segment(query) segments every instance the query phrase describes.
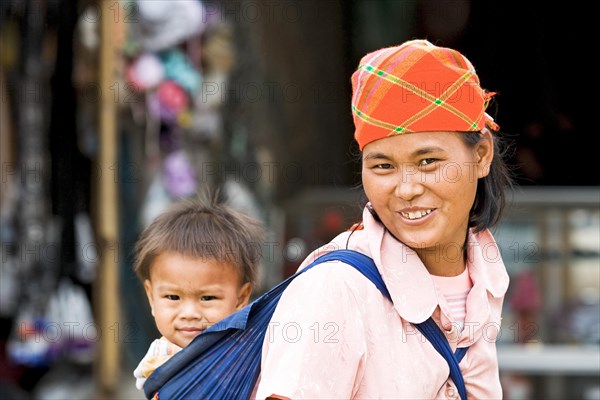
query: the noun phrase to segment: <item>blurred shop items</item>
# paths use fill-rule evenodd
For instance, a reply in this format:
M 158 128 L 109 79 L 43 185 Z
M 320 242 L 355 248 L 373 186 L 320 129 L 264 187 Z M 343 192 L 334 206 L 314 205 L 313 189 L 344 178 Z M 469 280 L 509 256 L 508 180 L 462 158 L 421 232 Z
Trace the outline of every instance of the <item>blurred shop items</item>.
M 596 289 L 590 288 L 580 292 L 571 311 L 569 320 L 571 328 L 571 337 L 580 343 L 600 345 L 600 297 Z
M 199 193 L 213 193 L 233 207 L 264 221 L 266 213 L 255 189 L 246 177 L 245 163 L 255 166 L 254 155 L 245 145 L 252 140 L 253 132 L 246 128 L 244 119 L 236 119 L 236 132 L 225 125 L 225 113 L 233 86 L 231 73 L 237 65 L 235 25 L 220 14 L 221 9 L 214 4 L 208 13 L 204 2 L 197 0 L 139 0 L 128 2 L 131 23 L 124 23 L 127 29 L 118 59 L 124 73 L 116 86 L 121 89 L 118 104 L 119 127 L 118 168 L 119 177 L 116 181 L 120 195 L 120 242 L 128 255 L 139 233 L 159 214 L 179 200 L 192 198 Z M 156 332 L 150 311 L 140 313 L 140 303 L 146 304 L 143 289 L 132 273 L 132 259 L 124 258 L 120 266 L 120 280 L 123 291 L 123 312 L 130 326 L 135 327 L 134 342 L 124 348 L 124 357 L 134 365 L 142 358 Z
M 166 188 L 169 195 L 175 198 L 183 198 L 192 196 L 197 191 L 197 186 L 195 172 L 186 154 L 181 150 L 172 151 L 165 159 L 164 166 L 164 179 Z
M 137 59 L 132 62 L 127 72 L 127 79 L 133 84 L 136 89 L 143 91 L 149 90 L 155 87 L 163 80 L 165 73 L 163 65 L 158 57 L 151 53 L 146 53 L 140 55 Z
M 593 345 L 600 345 L 600 296 L 596 288 L 585 288 L 580 291 L 571 302 L 565 305 L 552 320 L 553 325 L 556 329 L 555 335 L 559 341 L 567 343 L 575 343 Z
M 516 314 L 517 318 L 517 327 L 516 342 L 521 343 L 536 342 L 539 340 L 535 336 L 537 329 L 539 313 L 542 307 L 542 302 L 540 290 L 535 276 L 532 270 L 528 269 L 524 269 L 517 274 L 516 281 L 512 284 L 514 285 L 513 294 L 509 301 L 511 307 Z
M 534 393 L 533 382 L 527 375 L 521 374 L 506 374 L 501 377 L 501 381 L 504 391 L 504 399 L 509 400 L 528 400 L 532 399 L 532 394 Z
M 73 66 L 73 40 L 78 10 L 74 3 L 65 0 L 49 2 L 29 1 L 0 1 L 0 86 L 1 90 L 0 115 L 0 164 L 1 168 L 0 215 L 0 391 L 2 398 L 27 398 L 42 376 L 61 362 L 68 361 L 81 366 L 91 366 L 96 352 L 94 332 L 95 325 L 89 290 L 95 278 L 98 258 L 96 238 L 89 211 L 89 161 L 85 156 L 92 153 L 93 143 L 78 136 L 77 124 L 83 114 L 77 113 L 76 98 L 73 83 L 88 70 L 76 75 Z M 90 45 L 97 43 L 88 25 L 82 24 L 81 39 Z
M 65 278 L 59 284 L 56 290 L 50 298 L 44 315 L 40 315 L 29 305 L 21 308 L 17 316 L 13 332 L 7 343 L 7 353 L 12 361 L 17 364 L 36 367 L 52 365 L 56 361 L 65 359 L 85 365 L 90 365 L 94 359 L 95 349 L 95 343 L 98 337 L 98 329 L 94 322 L 90 303 L 82 288 Z
M 228 82 L 230 73 L 235 64 L 233 28 L 215 12 L 207 13 L 202 1 L 135 1 L 136 20 L 140 22 L 129 26 L 124 52 L 126 86 L 137 100 L 123 105 L 132 122 L 126 130 L 133 147 L 138 142 L 144 150 L 139 154 L 132 153 L 130 160 L 136 165 L 141 165 L 141 191 L 144 195 L 141 208 L 140 229 L 174 201 L 192 196 L 199 191 L 223 188 L 221 196 L 237 196 L 229 199 L 238 203 L 248 197 L 235 194 L 249 189 L 242 181 L 228 182 L 221 171 L 233 157 L 226 146 L 222 116 L 225 97 L 220 91 Z M 249 190 L 249 198 L 239 207 L 256 208 L 254 195 Z M 255 216 L 261 216 L 262 210 L 255 210 Z
M 571 228 L 573 232 L 570 236 L 569 246 L 572 248 L 574 253 L 581 256 L 596 256 L 600 254 L 600 207 L 593 210 L 576 210 L 571 215 Z M 597 198 L 598 203 L 600 206 L 600 198 Z
M 539 338 L 536 336 L 539 332 L 539 314 L 542 308 L 542 299 L 540 289 L 534 273 L 531 269 L 523 269 L 518 274 L 513 284 L 512 295 L 509 300 L 509 305 L 516 315 L 516 319 L 514 327 L 515 331 L 514 342 L 525 344 L 539 343 Z M 534 392 L 534 382 L 530 377 L 524 374 L 516 373 L 511 373 L 502 375 L 502 383 L 505 391 L 504 395 L 506 400 L 524 400 L 531 399 Z
M 95 384 L 90 365 L 84 365 L 63 361 L 59 363 L 40 380 L 32 394 L 32 399 L 41 400 L 89 399 L 97 398 L 94 391 Z
M 156 52 L 172 48 L 179 45 L 187 40 L 191 37 L 199 35 L 203 32 L 206 19 L 204 7 L 200 1 L 146 1 L 140 0 L 136 2 L 140 18 L 140 29 L 139 44 L 145 51 Z
M 522 187 L 509 206 L 508 217 L 499 229 L 501 233 L 498 238 L 511 276 L 510 292 L 505 305 L 507 312 L 502 322 L 502 343 L 498 348 L 501 378 L 506 399 L 598 399 L 598 378 L 600 371 L 600 231 L 599 188 Z

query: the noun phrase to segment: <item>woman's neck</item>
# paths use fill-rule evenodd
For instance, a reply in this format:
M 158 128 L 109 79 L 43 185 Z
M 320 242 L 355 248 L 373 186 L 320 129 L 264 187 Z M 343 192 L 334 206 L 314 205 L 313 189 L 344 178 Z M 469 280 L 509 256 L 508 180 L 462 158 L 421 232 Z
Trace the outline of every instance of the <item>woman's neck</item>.
M 435 246 L 437 247 L 433 249 L 429 248 L 425 249 L 414 249 L 431 275 L 440 276 L 445 276 L 450 277 L 460 275 L 465 269 L 465 252 L 461 251 L 458 255 L 456 246 L 450 246 L 447 248 Z

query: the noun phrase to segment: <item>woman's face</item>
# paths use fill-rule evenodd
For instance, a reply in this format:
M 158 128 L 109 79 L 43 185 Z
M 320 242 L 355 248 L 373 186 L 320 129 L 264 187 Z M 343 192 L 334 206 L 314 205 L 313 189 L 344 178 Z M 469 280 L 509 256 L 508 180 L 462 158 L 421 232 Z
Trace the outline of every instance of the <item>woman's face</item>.
M 488 175 L 493 153 L 493 144 L 490 132 L 485 129 L 481 141 L 472 147 L 468 146 L 459 132 L 423 132 L 394 136 L 374 141 L 366 145 L 363 150 L 362 181 L 368 199 L 384 225 L 395 237 L 415 250 L 451 251 L 454 246 L 459 253 L 465 241 L 470 211 L 475 198 L 478 179 Z

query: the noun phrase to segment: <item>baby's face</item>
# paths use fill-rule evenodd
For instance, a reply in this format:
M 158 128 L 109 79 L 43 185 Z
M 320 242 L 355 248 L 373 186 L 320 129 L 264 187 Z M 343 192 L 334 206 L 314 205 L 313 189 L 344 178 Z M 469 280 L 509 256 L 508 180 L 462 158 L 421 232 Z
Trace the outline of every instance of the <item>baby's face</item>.
M 150 270 L 150 278 L 144 284 L 158 331 L 171 342 L 181 347 L 185 347 L 199 334 L 208 327 L 247 305 L 249 300 L 252 288 L 249 283 L 241 285 L 238 271 L 234 266 L 209 258 L 193 258 L 173 252 L 164 252 L 155 258 Z

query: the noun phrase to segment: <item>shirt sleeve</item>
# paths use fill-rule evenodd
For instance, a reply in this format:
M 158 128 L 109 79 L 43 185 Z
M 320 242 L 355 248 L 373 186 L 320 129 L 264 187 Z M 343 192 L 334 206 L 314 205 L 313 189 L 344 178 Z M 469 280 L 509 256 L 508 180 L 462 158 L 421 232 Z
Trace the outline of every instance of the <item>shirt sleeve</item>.
M 472 352 L 472 348 L 468 350 L 466 355 L 467 367 L 463 369 L 463 375 L 466 385 L 467 393 L 469 398 L 480 399 L 497 399 L 499 400 L 503 398 L 499 375 L 499 372 L 495 345 L 479 342 L 472 347 L 479 347 Z
M 301 275 L 293 281 L 282 295 L 265 336 L 262 359 L 261 375 L 256 392 L 256 399 L 264 399 L 274 395 L 283 398 L 295 399 L 299 398 L 322 399 L 342 398 L 351 399 L 358 389 L 361 376 L 361 367 L 367 354 L 364 335 L 363 320 L 360 316 L 360 308 L 352 283 L 357 279 L 366 279 L 353 274 L 361 274 L 348 266 L 332 265 L 325 263 Z

